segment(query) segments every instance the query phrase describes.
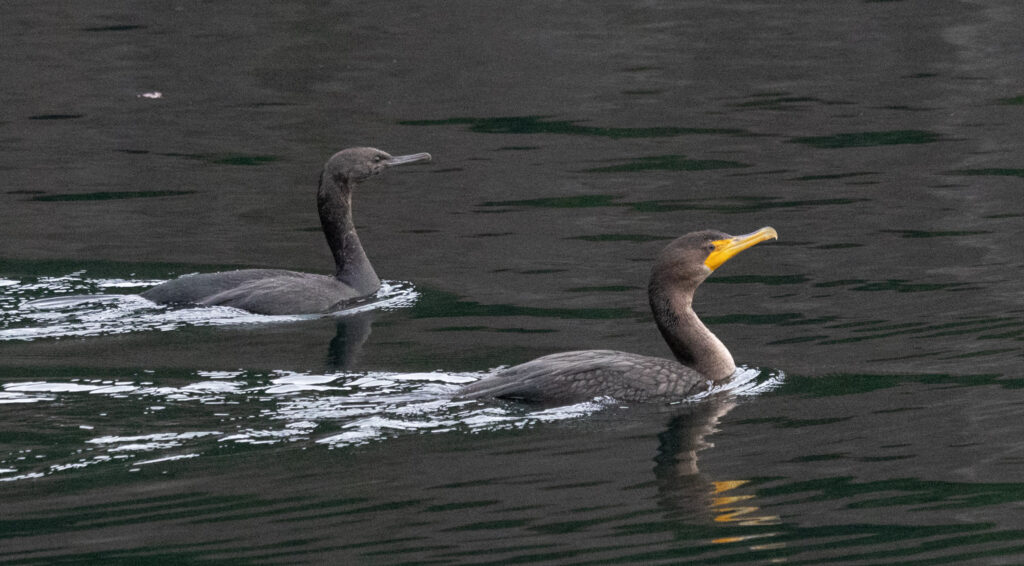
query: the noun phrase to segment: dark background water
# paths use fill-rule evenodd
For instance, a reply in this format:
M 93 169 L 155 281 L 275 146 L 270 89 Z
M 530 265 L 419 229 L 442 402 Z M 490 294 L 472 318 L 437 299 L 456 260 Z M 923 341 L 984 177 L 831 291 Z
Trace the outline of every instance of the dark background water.
M 1016 2 L 904 2 L 432 3 L 3 3 L 0 15 L 0 481 L 0 558 L 10 564 L 88 563 L 679 563 L 1011 564 L 1024 560 L 1024 446 L 1021 442 L 1024 231 L 1024 57 L 1024 8 Z M 697 296 L 697 310 L 748 370 L 749 386 L 669 408 L 590 404 L 560 409 L 448 403 L 453 387 L 494 367 L 565 349 L 605 348 L 669 356 L 646 310 L 645 278 L 655 252 L 671 238 L 700 227 L 742 233 L 772 224 L 782 238 L 748 251 L 715 273 Z M 355 211 L 362 239 L 379 274 L 402 290 L 400 303 L 351 316 L 293 320 L 152 308 L 129 298 L 40 309 L 29 300 L 85 293 L 130 293 L 179 274 L 251 266 L 331 271 L 313 203 L 318 169 L 335 150 L 367 144 L 395 153 L 432 152 L 433 164 L 396 170 L 360 188 Z

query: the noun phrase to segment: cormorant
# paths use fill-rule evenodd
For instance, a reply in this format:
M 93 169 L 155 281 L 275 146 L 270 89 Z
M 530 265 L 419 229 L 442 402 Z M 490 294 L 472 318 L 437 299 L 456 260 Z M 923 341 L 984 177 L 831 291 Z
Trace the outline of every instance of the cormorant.
M 188 275 L 163 283 L 143 292 L 140 296 L 158 303 L 230 306 L 255 313 L 271 315 L 325 313 L 338 310 L 354 300 L 373 295 L 380 288 L 380 282 L 361 245 L 352 220 L 352 192 L 357 184 L 394 166 L 431 160 L 429 153 L 395 156 L 374 148 L 348 148 L 337 153 L 326 162 L 320 177 L 317 202 L 321 224 L 335 262 L 335 274 L 331 276 L 275 269 L 247 269 L 224 272 Z
M 575 351 L 552 354 L 496 372 L 464 387 L 457 396 L 462 399 L 490 397 L 539 402 L 578 402 L 600 396 L 609 396 L 622 401 L 660 401 L 681 399 L 706 390 L 711 384 L 727 381 L 737 368 L 728 349 L 701 321 L 692 308 L 692 299 L 697 288 L 715 269 L 740 252 L 763 241 L 778 238 L 777 232 L 770 226 L 748 234 L 735 237 L 715 230 L 697 231 L 677 238 L 661 251 L 652 268 L 648 287 L 649 303 L 659 330 L 676 358 L 672 360 L 610 350 Z

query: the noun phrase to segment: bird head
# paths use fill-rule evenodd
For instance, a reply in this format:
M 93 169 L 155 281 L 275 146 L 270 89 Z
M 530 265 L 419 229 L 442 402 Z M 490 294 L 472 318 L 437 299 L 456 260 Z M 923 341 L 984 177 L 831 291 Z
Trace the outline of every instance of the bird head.
M 739 236 L 734 236 L 715 230 L 706 230 L 690 233 L 680 237 L 668 244 L 660 253 L 653 269 L 653 274 L 658 277 L 681 282 L 689 282 L 695 285 L 701 282 L 716 269 L 740 252 L 768 239 L 777 239 L 778 235 L 774 228 L 764 227 L 754 232 Z
M 328 178 L 339 184 L 351 184 L 361 182 L 371 177 L 379 174 L 391 167 L 404 164 L 431 161 L 431 156 L 427 153 L 421 153 L 406 155 L 394 156 L 375 148 L 363 147 L 346 149 L 337 153 L 329 159 L 325 166 L 325 173 Z

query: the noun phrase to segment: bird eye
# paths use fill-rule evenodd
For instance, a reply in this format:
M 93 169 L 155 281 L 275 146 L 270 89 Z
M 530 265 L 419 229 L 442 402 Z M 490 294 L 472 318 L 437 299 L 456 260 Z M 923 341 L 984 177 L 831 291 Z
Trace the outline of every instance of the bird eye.
M 373 159 L 374 162 L 377 163 L 381 162 L 383 159 L 384 158 L 380 155 L 376 155 Z

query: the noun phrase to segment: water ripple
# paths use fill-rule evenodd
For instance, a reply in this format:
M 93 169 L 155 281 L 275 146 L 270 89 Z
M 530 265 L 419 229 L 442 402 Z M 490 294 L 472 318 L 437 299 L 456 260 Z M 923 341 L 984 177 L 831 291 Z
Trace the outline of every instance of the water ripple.
M 326 315 L 259 315 L 229 307 L 216 306 L 212 307 L 177 308 L 153 303 L 135 294 L 109 294 L 110 290 L 129 292 L 140 291 L 163 282 L 159 280 L 88 278 L 83 270 L 58 277 L 41 277 L 22 280 L 0 279 L 0 341 L 28 341 L 40 339 L 108 335 L 150 330 L 167 331 L 189 326 L 220 326 L 303 320 Z M 326 316 L 344 315 L 371 310 L 390 310 L 412 306 L 419 299 L 419 293 L 410 282 L 384 281 L 376 295 L 341 313 L 334 313 Z
M 195 372 L 189 383 L 181 384 L 180 374 L 167 375 L 155 370 L 136 380 L 75 378 L 63 381 L 9 381 L 0 387 L 0 405 L 8 405 L 0 422 L 10 452 L 0 455 L 0 481 L 16 481 L 117 462 L 134 472 L 142 465 L 195 457 L 241 446 L 305 443 L 331 448 L 357 446 L 409 434 L 518 430 L 544 423 L 576 419 L 611 408 L 628 408 L 613 398 L 602 397 L 562 407 L 541 407 L 505 402 L 451 399 L 461 385 L 483 377 L 481 373 L 309 373 L 278 371 L 269 373 L 239 372 Z M 696 403 L 715 396 L 751 396 L 771 391 L 782 383 L 782 373 L 743 367 L 729 383 L 679 403 Z M 40 411 L 17 411 L 28 404 L 62 406 L 65 415 L 58 423 L 39 419 Z

